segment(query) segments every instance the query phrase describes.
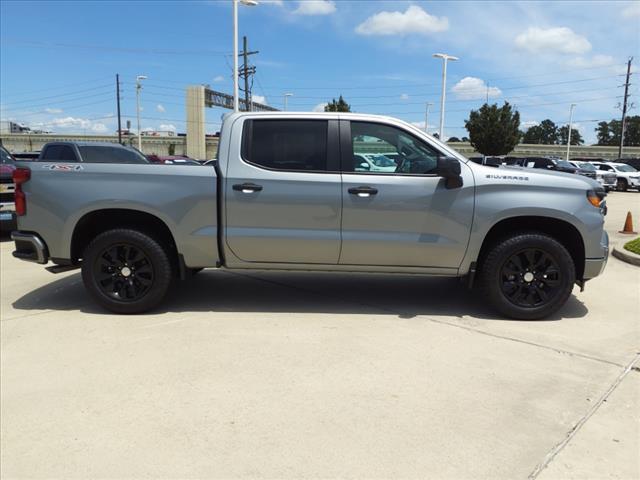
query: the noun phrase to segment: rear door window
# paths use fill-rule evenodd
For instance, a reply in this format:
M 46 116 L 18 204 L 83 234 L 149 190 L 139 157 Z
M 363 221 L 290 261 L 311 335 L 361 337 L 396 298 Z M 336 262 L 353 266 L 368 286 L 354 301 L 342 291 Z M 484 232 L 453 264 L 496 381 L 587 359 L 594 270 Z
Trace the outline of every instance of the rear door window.
M 328 121 L 324 120 L 249 120 L 245 122 L 243 137 L 242 156 L 245 161 L 267 169 L 287 171 L 316 172 L 327 172 L 327 161 Z
M 142 155 L 135 151 L 127 148 L 114 146 L 78 146 L 84 163 L 113 163 L 136 164 L 149 163 Z

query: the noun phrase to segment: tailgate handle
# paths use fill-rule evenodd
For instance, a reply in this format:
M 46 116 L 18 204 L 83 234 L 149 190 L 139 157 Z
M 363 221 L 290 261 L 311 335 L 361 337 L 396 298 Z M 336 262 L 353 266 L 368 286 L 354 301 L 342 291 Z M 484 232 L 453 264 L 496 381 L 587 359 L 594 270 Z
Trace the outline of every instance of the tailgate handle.
M 353 187 L 348 189 L 348 192 L 359 197 L 364 198 L 370 197 L 371 195 L 375 195 L 379 192 L 377 189 L 369 186 L 362 186 L 358 187 Z
M 234 191 L 239 191 L 243 193 L 252 193 L 260 191 L 264 188 L 260 185 L 255 184 L 251 183 L 244 183 L 242 184 L 234 184 L 232 188 L 233 188 Z

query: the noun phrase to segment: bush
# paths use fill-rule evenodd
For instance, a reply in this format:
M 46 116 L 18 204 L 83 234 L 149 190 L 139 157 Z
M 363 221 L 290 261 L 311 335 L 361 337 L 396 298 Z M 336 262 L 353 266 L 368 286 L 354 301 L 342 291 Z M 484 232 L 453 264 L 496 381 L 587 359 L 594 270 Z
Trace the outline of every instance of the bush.
M 624 249 L 625 249 L 633 253 L 640 255 L 640 237 L 628 242 L 624 245 Z

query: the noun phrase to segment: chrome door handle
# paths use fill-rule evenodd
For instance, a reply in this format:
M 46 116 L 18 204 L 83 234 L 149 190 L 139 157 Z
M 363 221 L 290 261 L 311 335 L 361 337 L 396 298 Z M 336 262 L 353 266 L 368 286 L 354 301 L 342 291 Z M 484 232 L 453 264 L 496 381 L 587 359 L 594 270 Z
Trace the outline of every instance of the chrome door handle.
M 234 184 L 232 188 L 233 188 L 234 191 L 239 191 L 243 193 L 252 193 L 260 191 L 264 188 L 260 185 L 255 184 L 251 183 L 244 183 L 242 184 Z

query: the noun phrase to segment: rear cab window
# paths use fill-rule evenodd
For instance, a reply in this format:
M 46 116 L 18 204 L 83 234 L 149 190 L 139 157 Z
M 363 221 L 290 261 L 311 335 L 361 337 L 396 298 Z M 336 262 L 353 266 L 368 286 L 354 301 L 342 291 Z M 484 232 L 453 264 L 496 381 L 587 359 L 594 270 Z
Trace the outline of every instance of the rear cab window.
M 256 119 L 245 121 L 243 130 L 242 151 L 242 158 L 246 162 L 268 170 L 307 172 L 326 172 L 328 160 L 328 134 L 329 122 L 325 120 L 288 120 Z
M 149 163 L 144 157 L 136 151 L 127 148 L 114 146 L 78 146 L 84 163 L 108 163 L 131 164 L 144 164 Z
M 72 147 L 68 145 L 49 145 L 45 150 L 42 155 L 42 160 L 51 161 L 78 162 L 77 157 Z

